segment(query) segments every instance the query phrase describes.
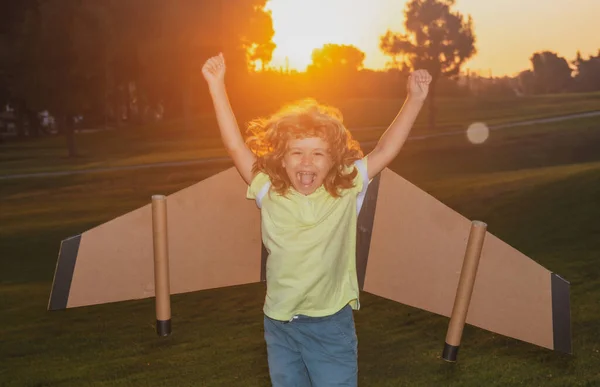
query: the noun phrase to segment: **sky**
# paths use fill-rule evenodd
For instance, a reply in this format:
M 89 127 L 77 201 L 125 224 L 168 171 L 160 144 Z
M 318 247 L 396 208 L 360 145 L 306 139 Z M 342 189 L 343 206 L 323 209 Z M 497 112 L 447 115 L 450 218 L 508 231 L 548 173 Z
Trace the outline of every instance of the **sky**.
M 453 9 L 472 17 L 475 30 L 477 54 L 462 67 L 485 76 L 511 76 L 532 67 L 529 59 L 534 52 L 549 50 L 557 53 L 570 61 L 575 58 L 578 49 L 586 59 L 591 54 L 595 56 L 600 48 L 600 37 L 597 18 L 600 13 L 600 0 L 498 0 L 457 0 Z M 312 50 L 326 43 L 353 44 L 367 54 L 363 66 L 373 69 L 382 69 L 390 58 L 383 55 L 378 48 L 379 38 L 389 29 L 395 32 L 403 33 L 405 0 L 268 0 L 267 7 L 272 13 L 275 32 L 274 41 L 278 45 L 273 54 L 272 66 L 285 68 L 287 56 L 290 68 L 303 71 L 309 63 Z

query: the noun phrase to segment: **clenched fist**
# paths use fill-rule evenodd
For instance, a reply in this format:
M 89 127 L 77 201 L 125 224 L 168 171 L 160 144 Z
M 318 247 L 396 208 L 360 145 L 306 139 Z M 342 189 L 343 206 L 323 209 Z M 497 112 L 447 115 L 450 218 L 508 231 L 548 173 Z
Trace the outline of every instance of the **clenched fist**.
M 210 87 L 215 86 L 220 84 L 224 84 L 224 78 L 226 69 L 224 57 L 222 53 L 217 56 L 215 56 L 208 59 L 202 68 L 202 73 L 205 79 Z
M 407 84 L 408 94 L 409 98 L 414 99 L 421 101 L 425 100 L 428 94 L 430 84 L 432 80 L 432 76 L 427 72 L 429 71 L 421 69 L 415 71 L 410 74 Z

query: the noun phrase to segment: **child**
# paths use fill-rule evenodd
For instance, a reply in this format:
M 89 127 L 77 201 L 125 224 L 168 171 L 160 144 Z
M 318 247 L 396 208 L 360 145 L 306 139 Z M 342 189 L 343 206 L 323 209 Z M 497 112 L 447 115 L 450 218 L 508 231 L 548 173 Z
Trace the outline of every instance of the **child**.
M 254 120 L 249 127 L 251 136 L 244 141 L 229 103 L 224 83 L 225 62 L 222 54 L 208 60 L 202 70 L 211 94 L 223 142 L 241 176 L 249 184 L 247 198 L 255 199 L 261 211 L 263 242 L 269 254 L 266 267 L 267 290 L 264 305 L 264 330 L 271 381 L 274 387 L 311 386 L 357 386 L 357 339 L 352 310 L 359 310 L 359 292 L 355 264 L 356 226 L 357 218 L 369 181 L 386 167 L 395 158 L 406 139 L 427 95 L 431 76 L 424 70 L 414 71 L 409 78 L 407 99 L 401 111 L 370 154 L 364 158 L 358 144 L 344 126 L 338 111 L 309 100 L 284 108 L 269 118 Z

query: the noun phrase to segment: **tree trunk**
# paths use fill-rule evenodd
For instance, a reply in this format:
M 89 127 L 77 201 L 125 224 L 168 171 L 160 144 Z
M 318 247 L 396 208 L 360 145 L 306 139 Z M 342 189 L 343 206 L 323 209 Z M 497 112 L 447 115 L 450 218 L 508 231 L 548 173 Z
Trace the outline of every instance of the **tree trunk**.
M 428 131 L 434 132 L 436 128 L 436 111 L 435 96 L 437 81 L 434 77 L 431 83 L 428 98 Z
M 117 129 L 123 125 L 122 119 L 123 115 L 123 99 L 121 87 L 117 86 L 114 90 L 111 103 L 112 107 L 113 120 L 113 124 Z
M 25 103 L 21 102 L 15 110 L 15 123 L 17 134 L 17 138 L 22 139 L 26 137 L 26 130 L 25 126 L 26 118 L 26 110 Z
M 185 83 L 184 82 L 182 100 L 183 104 L 184 124 L 186 130 L 190 131 L 194 130 L 194 124 L 193 93 L 193 86 L 191 80 Z
M 72 115 L 65 114 L 63 120 L 63 129 L 66 141 L 66 144 L 69 158 L 73 158 L 78 156 L 75 141 L 74 124 Z
M 124 97 L 125 101 L 124 101 L 126 121 L 128 126 L 132 126 L 132 122 L 131 95 L 130 85 L 128 81 L 125 85 L 123 97 Z
M 26 112 L 29 132 L 29 136 L 35 138 L 35 137 L 39 137 L 41 129 L 40 126 L 40 121 L 37 112 L 31 109 L 27 108 Z

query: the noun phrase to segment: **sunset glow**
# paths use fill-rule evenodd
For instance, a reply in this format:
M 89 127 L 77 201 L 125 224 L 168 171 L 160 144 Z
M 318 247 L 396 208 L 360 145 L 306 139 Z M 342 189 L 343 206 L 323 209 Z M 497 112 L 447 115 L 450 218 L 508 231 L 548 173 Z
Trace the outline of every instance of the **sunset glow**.
M 569 60 L 573 60 L 578 49 L 583 55 L 596 54 L 600 46 L 596 37 L 591 31 L 596 31 L 596 17 L 600 12 L 600 0 L 562 0 L 541 3 L 530 0 L 457 0 L 453 9 L 473 18 L 478 53 L 463 68 L 493 76 L 513 75 L 530 67 L 529 57 L 535 52 L 545 50 L 553 51 Z M 274 41 L 277 46 L 274 52 L 271 67 L 284 70 L 289 62 L 289 68 L 303 71 L 310 62 L 312 51 L 328 43 L 355 45 L 366 54 L 364 67 L 374 69 L 382 69 L 389 60 L 379 49 L 379 37 L 389 29 L 395 32 L 403 32 L 405 0 L 268 0 L 267 7 L 272 13 L 275 32 Z
M 384 34 L 389 25 L 395 28 L 402 28 L 401 11 L 404 6 L 402 1 L 395 1 L 393 7 L 399 11 L 394 18 L 385 12 L 386 8 L 373 6 L 374 1 L 354 0 L 269 0 L 266 8 L 272 12 L 275 32 L 274 41 L 277 46 L 273 54 L 272 66 L 278 68 L 285 68 L 287 57 L 290 69 L 303 71 L 311 61 L 311 55 L 313 50 L 329 43 L 354 45 L 364 52 L 369 54 L 365 61 L 365 67 L 376 67 L 384 65 L 387 59 L 379 53 L 377 36 Z

